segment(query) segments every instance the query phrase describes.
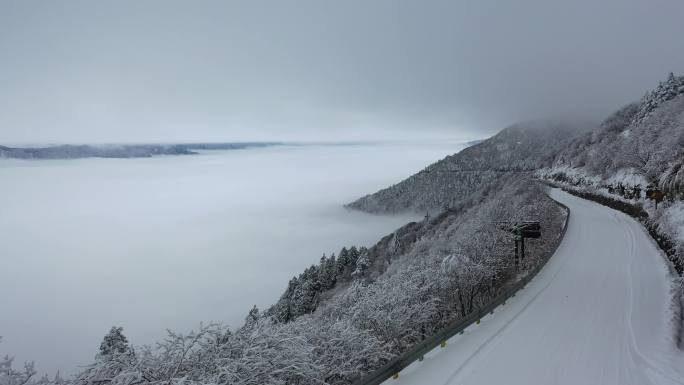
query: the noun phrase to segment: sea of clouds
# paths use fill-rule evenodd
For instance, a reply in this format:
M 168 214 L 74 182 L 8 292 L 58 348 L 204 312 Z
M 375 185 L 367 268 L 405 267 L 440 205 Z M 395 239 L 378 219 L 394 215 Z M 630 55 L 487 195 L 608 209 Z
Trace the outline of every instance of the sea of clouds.
M 90 159 L 47 161 L 0 160 L 0 294 L 0 334 L 3 338 L 0 354 L 14 354 L 18 361 L 35 360 L 39 372 L 53 373 L 58 369 L 68 374 L 92 360 L 102 337 L 112 325 L 122 326 L 134 345 L 149 344 L 162 337 L 166 328 L 188 332 L 202 321 L 220 321 L 237 328 L 254 304 L 264 309 L 277 300 L 291 277 L 318 260 L 323 253 L 337 252 L 343 246 L 373 244 L 382 236 L 420 215 L 374 216 L 345 209 L 342 204 L 397 182 L 431 163 L 463 148 L 461 143 L 440 143 L 398 144 L 294 145 L 231 151 L 211 151 L 191 156 L 166 156 L 143 159 Z

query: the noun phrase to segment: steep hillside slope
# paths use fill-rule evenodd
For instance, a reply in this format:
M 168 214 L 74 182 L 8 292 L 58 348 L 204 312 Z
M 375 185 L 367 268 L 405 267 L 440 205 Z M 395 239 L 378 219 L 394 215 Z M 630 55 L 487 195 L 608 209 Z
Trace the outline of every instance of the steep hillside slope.
M 472 189 L 487 188 L 473 204 L 460 206 L 400 228 L 369 248 L 345 248 L 337 254 L 324 257 L 288 283 L 283 294 L 273 306 L 263 312 L 254 307 L 241 327 L 231 330 L 221 325 L 209 324 L 190 334 L 171 333 L 155 347 L 135 347 L 129 344 L 119 328 L 115 328 L 105 337 L 94 362 L 69 381 L 69 385 L 157 384 L 163 382 L 197 385 L 214 383 L 249 384 L 320 384 L 347 385 L 381 366 L 452 323 L 467 316 L 502 293 L 512 284 L 536 269 L 558 243 L 566 212 L 545 194 L 544 187 L 532 180 L 531 167 L 550 162 L 550 158 L 535 155 L 534 147 L 543 145 L 543 128 L 535 135 L 534 130 L 515 127 L 489 141 L 490 145 L 468 150 L 459 160 L 460 167 L 493 175 L 489 183 L 484 179 Z M 525 259 L 514 259 L 512 225 L 527 220 L 540 221 L 542 237 L 527 241 Z M 495 158 L 499 167 L 493 173 L 485 169 Z M 428 172 L 433 183 L 443 183 L 439 174 Z M 460 190 L 443 189 L 444 196 L 450 198 Z M 524 149 L 526 155 L 506 155 Z
M 574 140 L 555 157 L 554 165 L 557 169 L 572 168 L 586 176 L 607 184 L 621 183 L 632 188 L 640 183 L 642 188 L 649 184 L 656 184 L 673 194 L 682 194 L 682 179 L 684 175 L 680 172 L 684 158 L 684 77 L 676 77 L 671 74 L 666 82 L 661 83 L 657 89 L 649 93 L 638 103 L 631 104 L 621 109 L 607 119 L 594 131 Z
M 392 213 L 406 211 L 441 211 L 446 207 L 453 209 L 464 209 L 483 199 L 502 183 L 501 176 L 509 177 L 514 174 L 532 172 L 540 168 L 550 166 L 558 153 L 571 139 L 590 127 L 586 124 L 576 124 L 542 121 L 512 125 L 490 138 L 430 165 L 423 170 L 392 186 L 361 198 L 349 204 L 348 207 L 374 213 Z
M 539 171 L 537 175 L 563 184 L 567 187 L 617 200 L 633 206 L 642 213 L 643 221 L 654 233 L 679 271 L 684 271 L 684 181 L 684 78 L 671 75 L 639 102 L 626 106 L 607 119 L 594 131 L 575 139 L 556 156 L 553 166 Z M 658 205 L 646 194 L 657 190 L 662 191 L 664 201 Z
M 133 347 L 117 327 L 106 335 L 94 362 L 67 383 L 55 381 L 29 385 L 100 385 L 180 383 L 187 385 L 218 384 L 252 385 L 257 384 L 348 385 L 396 357 L 453 322 L 470 314 L 506 290 L 509 284 L 534 271 L 558 242 L 565 218 L 565 211 L 545 194 L 542 186 L 527 179 L 512 181 L 493 193 L 485 202 L 462 212 L 450 211 L 429 220 L 412 224 L 382 240 L 373 248 L 342 252 L 336 257 L 325 258 L 291 281 L 286 291 L 274 307 L 262 313 L 256 307 L 248 314 L 244 325 L 234 331 L 215 324 L 202 325 L 199 331 L 188 334 L 172 333 L 156 346 Z M 511 251 L 514 236 L 499 225 L 500 221 L 518 221 L 531 218 L 539 220 L 543 229 L 542 238 L 528 240 L 525 259 L 515 264 Z
M 477 325 L 473 325 L 462 334 L 451 338 L 444 349 L 435 349 L 401 372 L 398 380 L 387 380 L 385 384 L 419 385 L 428 384 L 453 385 L 528 384 L 640 384 L 684 384 L 684 353 L 676 349 L 670 338 L 670 314 L 668 272 L 658 250 L 638 223 L 624 214 L 554 189 L 550 195 L 570 208 L 571 216 L 567 232 L 559 248 L 541 272 L 518 294 Z
M 625 106 L 607 119 L 594 131 L 575 139 L 556 156 L 553 166 L 539 171 L 538 176 L 553 181 L 578 194 L 611 205 L 639 218 L 666 254 L 674 269 L 680 276 L 673 281 L 673 305 L 676 310 L 673 322 L 677 330 L 677 341 L 680 347 L 684 347 L 684 280 L 681 276 L 684 272 L 684 77 L 670 74 L 666 81 L 644 96 L 641 101 Z

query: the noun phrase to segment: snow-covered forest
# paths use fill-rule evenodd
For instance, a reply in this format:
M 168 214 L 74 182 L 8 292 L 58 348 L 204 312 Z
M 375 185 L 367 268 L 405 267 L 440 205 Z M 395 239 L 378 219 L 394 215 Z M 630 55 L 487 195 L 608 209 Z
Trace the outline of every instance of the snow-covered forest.
M 68 382 L 81 384 L 202 383 L 257 384 L 282 383 L 314 384 L 318 383 L 345 384 L 378 367 L 450 322 L 467 314 L 496 295 L 506 284 L 535 266 L 539 258 L 555 244 L 563 220 L 562 209 L 545 195 L 541 187 L 526 179 L 521 181 L 506 180 L 498 191 L 481 204 L 464 212 L 448 211 L 419 223 L 409 224 L 369 249 L 344 248 L 337 256 L 323 257 L 319 265 L 311 267 L 291 281 L 281 300 L 272 308 L 263 313 L 255 308 L 247 315 L 244 326 L 234 331 L 217 324 L 201 325 L 197 331 L 184 334 L 169 331 L 167 338 L 154 346 L 135 347 L 129 343 L 120 328 L 113 328 L 104 338 L 93 364 Z M 520 270 L 515 269 L 511 253 L 513 242 L 511 234 L 500 227 L 500 222 L 531 218 L 541 220 L 545 237 L 530 242 L 527 255 Z M 31 373 L 13 371 L 8 364 L 0 383 L 5 385 L 24 384 Z
M 658 235 L 668 238 L 674 247 L 668 251 L 675 266 L 684 267 L 684 211 L 682 179 L 684 160 L 684 78 L 671 75 L 656 90 L 647 94 L 641 101 L 621 109 L 590 132 L 587 126 L 542 122 L 513 125 L 489 139 L 431 165 L 402 182 L 349 204 L 351 208 L 381 213 L 411 210 L 428 214 L 424 221 L 407 224 L 369 248 L 348 247 L 322 258 L 288 283 L 282 295 L 270 309 L 251 309 L 242 327 L 231 329 L 219 324 L 206 324 L 189 333 L 171 332 L 154 346 L 137 346 L 125 337 L 125 330 L 114 326 L 105 336 L 92 364 L 72 378 L 38 377 L 31 363 L 23 369 L 8 357 L 0 363 L 0 385 L 21 385 L 33 383 L 65 383 L 82 385 L 185 384 L 348 384 L 379 367 L 452 321 L 462 318 L 497 295 L 504 287 L 535 267 L 559 240 L 565 211 L 547 196 L 539 178 L 601 194 L 643 209 Z M 513 236 L 502 224 L 534 219 L 541 223 L 543 237 L 528 242 L 526 258 L 518 269 L 513 262 Z M 658 190 L 665 194 L 658 205 L 646 195 Z
M 551 166 L 555 156 L 572 138 L 591 129 L 584 123 L 571 123 L 542 120 L 516 124 L 506 128 L 491 138 L 428 166 L 420 172 L 392 186 L 352 202 L 348 206 L 360 210 L 379 213 L 391 213 L 412 210 L 423 212 L 428 211 L 441 211 L 445 207 L 461 209 L 477 204 L 499 185 L 502 176 L 507 177 L 514 174 L 527 175 L 540 168 Z

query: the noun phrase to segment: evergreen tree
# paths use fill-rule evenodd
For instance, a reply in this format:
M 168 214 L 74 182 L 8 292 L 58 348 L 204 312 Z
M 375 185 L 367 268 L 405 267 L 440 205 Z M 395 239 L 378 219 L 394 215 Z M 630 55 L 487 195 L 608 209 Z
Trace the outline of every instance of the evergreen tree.
M 350 264 L 349 251 L 345 246 L 341 250 L 337 259 L 337 272 L 338 276 L 341 276 L 344 272 L 346 267 Z
M 122 354 L 130 352 L 131 350 L 127 339 L 123 333 L 123 328 L 119 327 L 113 326 L 103 339 L 100 346 L 99 356 L 106 360 L 118 354 Z
M 365 277 L 371 264 L 371 263 L 370 259 L 367 253 L 364 253 L 359 256 L 356 263 L 356 268 L 352 274 L 359 277 Z
M 281 297 L 278 302 L 274 307 L 274 314 L 276 321 L 284 323 L 290 321 L 293 317 L 293 299 L 296 291 L 299 285 L 299 280 L 297 277 L 293 277 L 288 283 L 288 287 Z
M 60 373 L 60 371 L 58 370 L 54 377 L 53 381 L 51 382 L 55 385 L 63 385 L 65 382 L 61 376 Z
M 351 266 L 355 266 L 359 257 L 362 253 L 355 247 L 357 246 L 352 246 L 349 251 L 349 265 Z
M 245 325 L 250 326 L 257 322 L 258 318 L 259 320 L 260 313 L 258 308 L 255 304 L 252 309 L 249 312 L 247 318 L 246 316 Z
M 325 266 L 323 267 L 324 277 L 324 281 L 322 281 L 325 290 L 328 290 L 332 288 L 336 285 L 337 281 L 338 272 L 337 271 L 337 263 L 336 258 L 334 252 L 326 262 Z

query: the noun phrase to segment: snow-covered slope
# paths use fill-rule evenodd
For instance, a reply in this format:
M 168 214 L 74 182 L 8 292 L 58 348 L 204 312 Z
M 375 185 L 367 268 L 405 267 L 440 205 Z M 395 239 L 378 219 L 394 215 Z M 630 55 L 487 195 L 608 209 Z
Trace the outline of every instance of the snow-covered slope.
M 494 136 L 428 166 L 423 170 L 394 185 L 354 201 L 348 207 L 374 213 L 393 213 L 406 211 L 431 212 L 440 211 L 446 206 L 458 209 L 468 208 L 486 199 L 491 192 L 520 178 L 520 173 L 532 172 L 540 168 L 549 167 L 560 150 L 566 147 L 570 140 L 591 128 L 586 123 L 549 121 L 540 121 L 518 123 L 503 130 Z
M 656 184 L 667 193 L 678 198 L 684 197 L 684 173 L 680 173 L 684 160 L 684 76 L 677 77 L 671 74 L 668 80 L 649 93 L 638 103 L 631 104 L 619 110 L 609 117 L 595 130 L 575 139 L 559 152 L 554 161 L 555 171 L 565 173 L 569 179 L 573 179 L 573 174 L 581 173 L 595 179 L 599 183 L 630 186 L 638 184 L 644 189 L 648 183 Z
M 668 79 L 638 102 L 624 107 L 605 120 L 596 130 L 576 138 L 557 154 L 552 167 L 539 170 L 537 175 L 579 192 L 603 196 L 632 205 L 636 210 L 645 212 L 643 222 L 653 233 L 680 273 L 684 272 L 684 235 L 682 203 L 684 199 L 684 76 L 669 75 Z M 657 187 L 664 195 L 664 201 L 656 206 L 647 196 L 647 189 Z M 679 285 L 684 291 L 684 279 Z
M 387 384 L 399 385 L 418 384 L 526 384 L 684 384 L 684 356 L 676 349 L 671 338 L 669 282 L 672 278 L 663 256 L 639 224 L 624 214 L 557 190 L 552 190 L 552 197 L 568 206 L 572 213 L 566 236 L 554 256 L 534 280 L 517 296 L 485 319 L 448 341 L 446 348 L 433 350 L 422 362 L 416 362 L 403 371 L 398 380 L 387 380 Z

